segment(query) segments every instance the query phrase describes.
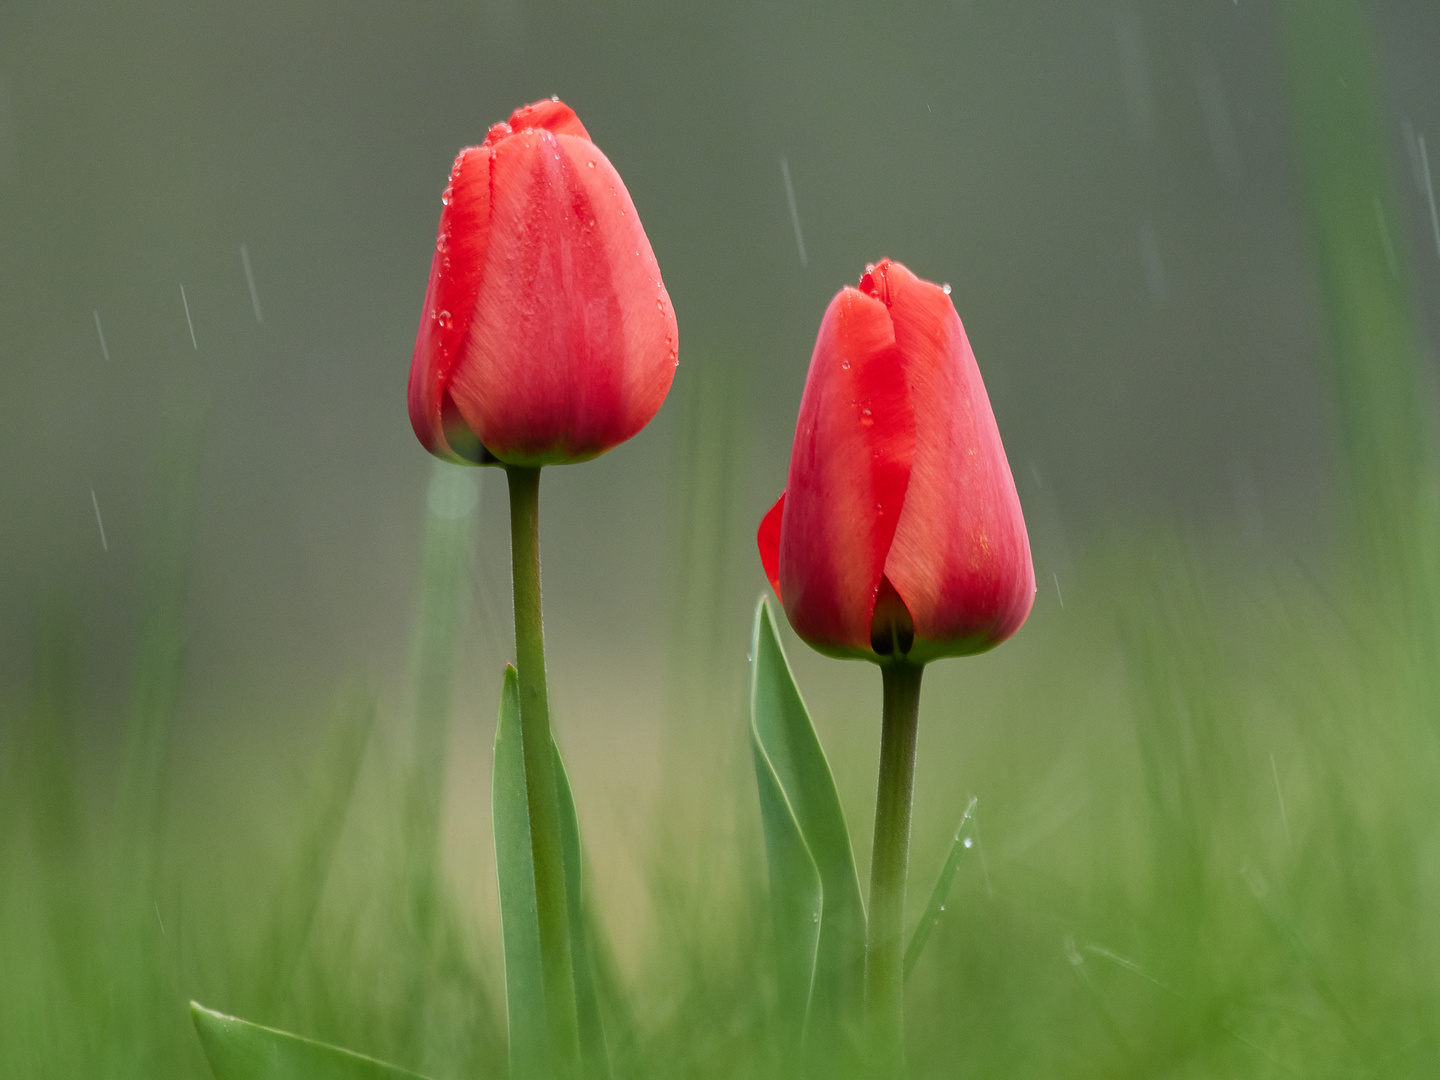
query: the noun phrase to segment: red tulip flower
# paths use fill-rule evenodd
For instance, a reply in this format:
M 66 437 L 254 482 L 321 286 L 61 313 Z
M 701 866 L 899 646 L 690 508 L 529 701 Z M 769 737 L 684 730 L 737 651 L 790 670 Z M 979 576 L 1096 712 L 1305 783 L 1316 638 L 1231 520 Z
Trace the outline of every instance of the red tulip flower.
M 757 534 L 762 562 L 797 634 L 821 652 L 878 661 L 904 658 L 914 663 L 984 651 L 1015 633 L 1030 612 L 1036 588 L 1032 560 L 1019 499 L 975 357 L 946 290 L 885 259 L 833 298 L 822 321 L 802 397 L 785 492 L 763 521 Z
M 677 323 L 652 250 L 623 181 L 569 107 L 553 97 L 516 110 L 508 122 L 492 126 L 483 144 L 460 151 L 445 189 L 437 242 L 410 373 L 408 401 L 412 426 L 425 448 L 446 460 L 532 466 L 587 460 L 632 437 L 653 417 L 669 390 L 677 360 Z

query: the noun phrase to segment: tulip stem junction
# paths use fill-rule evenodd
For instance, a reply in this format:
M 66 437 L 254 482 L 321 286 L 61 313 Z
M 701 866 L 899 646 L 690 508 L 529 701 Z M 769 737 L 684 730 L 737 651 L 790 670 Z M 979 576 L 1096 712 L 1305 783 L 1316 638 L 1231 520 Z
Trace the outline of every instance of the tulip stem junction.
M 553 753 L 545 667 L 541 599 L 539 537 L 539 467 L 506 466 L 510 506 L 515 633 L 521 719 L 521 737 L 527 794 L 546 1013 L 555 1075 L 566 1079 L 579 1074 L 578 1024 L 560 824 L 558 792 Z
M 904 915 L 922 666 L 901 660 L 881 665 L 883 681 L 883 713 L 870 892 L 865 988 L 867 1040 L 877 1068 L 890 1080 L 903 1072 Z

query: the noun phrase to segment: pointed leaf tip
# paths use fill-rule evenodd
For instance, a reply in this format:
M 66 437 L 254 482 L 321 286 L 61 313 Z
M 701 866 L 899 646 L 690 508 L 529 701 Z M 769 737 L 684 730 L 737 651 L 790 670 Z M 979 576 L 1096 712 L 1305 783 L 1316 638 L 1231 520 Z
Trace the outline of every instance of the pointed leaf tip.
M 190 1005 L 192 1018 L 207 1059 L 217 1080 L 425 1080 L 417 1074 L 351 1051 L 219 1013 L 192 1001 Z

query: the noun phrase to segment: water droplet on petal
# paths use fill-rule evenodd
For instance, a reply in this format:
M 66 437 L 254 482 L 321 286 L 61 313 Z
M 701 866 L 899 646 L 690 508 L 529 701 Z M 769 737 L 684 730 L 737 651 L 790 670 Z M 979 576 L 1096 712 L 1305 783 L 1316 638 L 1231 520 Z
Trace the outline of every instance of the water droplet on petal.
M 871 427 L 874 423 L 874 418 L 871 410 L 867 408 L 861 410 L 861 415 L 860 422 L 863 427 Z
M 843 370 L 850 370 L 851 366 L 850 362 L 847 358 L 847 360 L 842 360 L 841 366 Z
M 942 290 L 946 296 L 951 294 L 952 290 L 951 286 L 948 282 L 942 285 Z
M 441 310 L 438 315 L 437 320 L 439 327 L 443 330 L 449 330 L 453 320 L 451 314 L 448 310 Z
M 596 223 L 595 219 L 591 218 L 588 223 L 590 227 L 594 227 Z
M 595 161 L 592 160 L 587 162 L 588 168 L 595 169 Z
M 452 186 L 447 185 L 443 191 L 441 197 L 442 205 L 449 206 L 452 199 Z

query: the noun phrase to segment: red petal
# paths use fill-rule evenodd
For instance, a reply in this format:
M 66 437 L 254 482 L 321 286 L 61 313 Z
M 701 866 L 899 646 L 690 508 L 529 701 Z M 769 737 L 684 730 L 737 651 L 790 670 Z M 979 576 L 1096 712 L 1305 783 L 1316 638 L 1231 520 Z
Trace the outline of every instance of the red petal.
M 588 133 L 572 109 L 556 98 L 548 98 L 516 109 L 509 120 L 509 127 L 516 132 L 531 129 L 543 129 L 558 135 L 565 134 L 589 140 Z
M 492 202 L 485 271 L 451 387 L 458 408 L 489 450 L 507 462 L 531 464 L 584 460 L 634 435 L 658 411 L 673 377 L 677 351 L 676 321 L 654 255 L 622 180 L 598 148 L 581 137 L 530 128 L 492 145 Z
M 905 500 L 915 442 L 915 422 L 890 316 L 883 303 L 853 288 L 843 289 L 830 304 L 821 326 L 802 399 L 790 464 L 780 550 L 780 576 L 787 613 L 796 631 L 814 645 L 869 655 L 872 614 L 880 580 Z
M 920 279 L 898 263 L 882 263 L 874 272 L 883 282 L 914 408 L 915 450 L 903 509 L 884 570 L 912 614 L 920 659 L 928 642 L 938 655 L 974 652 L 994 645 L 1015 631 L 1028 615 L 1035 591 L 1033 567 L 1021 507 L 991 407 L 968 338 L 949 298 L 938 285 Z
M 475 435 L 463 430 L 447 436 L 447 420 L 452 426 L 458 418 L 445 415 L 444 401 L 480 285 L 486 253 L 490 212 L 490 151 L 485 148 L 467 148 L 458 155 L 445 190 L 435 250 L 412 361 L 407 399 L 412 425 L 423 446 L 439 456 L 458 461 L 471 460 L 467 453 Z
M 779 576 L 779 551 L 785 494 L 783 493 L 762 520 L 757 533 L 757 543 L 763 568 L 769 582 L 783 605 Z

